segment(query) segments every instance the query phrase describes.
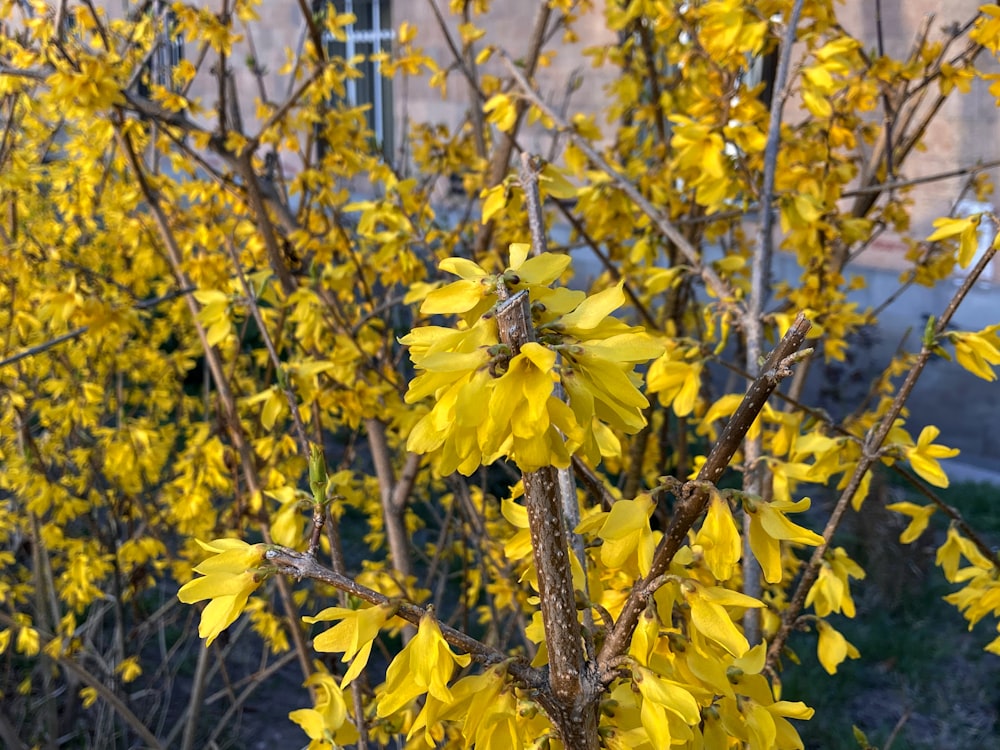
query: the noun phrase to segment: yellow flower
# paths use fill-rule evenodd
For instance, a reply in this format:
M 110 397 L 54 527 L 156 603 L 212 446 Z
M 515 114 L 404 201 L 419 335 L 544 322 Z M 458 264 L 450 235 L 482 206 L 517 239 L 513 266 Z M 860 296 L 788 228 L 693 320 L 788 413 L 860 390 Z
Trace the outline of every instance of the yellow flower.
M 651 529 L 649 520 L 655 506 L 650 495 L 643 493 L 633 500 L 617 500 L 605 517 L 604 523 L 596 535 L 604 541 L 601 547 L 601 561 L 609 568 L 620 568 L 635 560 L 640 574 L 644 576 L 649 572 L 658 537 Z
M 143 670 L 138 661 L 138 656 L 132 656 L 125 659 L 118 664 L 115 670 L 122 678 L 123 682 L 128 683 L 133 681 L 141 675 Z
M 904 452 L 914 471 L 928 483 L 938 487 L 945 488 L 949 487 L 949 479 L 942 469 L 937 459 L 954 457 L 959 454 L 960 450 L 933 444 L 934 439 L 939 435 L 940 431 L 936 426 L 929 425 L 924 427 L 919 436 L 916 445 L 904 448 Z
M 675 414 L 681 417 L 688 416 L 694 410 L 700 390 L 703 363 L 699 361 L 686 361 L 686 357 L 690 354 L 689 350 L 675 346 L 670 348 L 650 365 L 647 375 L 647 385 L 650 393 L 657 393 L 660 403 L 664 406 L 671 406 Z
M 37 630 L 30 626 L 30 618 L 24 614 L 16 614 L 15 619 L 20 627 L 17 633 L 15 644 L 17 652 L 27 656 L 34 656 L 38 654 L 40 650 L 40 636 Z
M 98 697 L 98 693 L 96 689 L 92 687 L 84 687 L 79 692 L 79 696 L 82 700 L 82 704 L 85 709 L 90 708 L 96 701 Z
M 963 572 L 958 569 L 963 556 L 974 566 L 983 571 L 992 572 L 993 564 L 991 560 L 983 555 L 973 542 L 959 534 L 955 527 L 949 527 L 946 541 L 938 550 L 936 556 L 936 564 L 941 567 L 947 580 L 953 583 L 957 582 Z
M 510 266 L 502 274 L 491 273 L 471 260 L 454 257 L 444 259 L 439 265 L 440 270 L 459 276 L 460 280 L 430 292 L 421 304 L 421 313 L 426 314 L 461 314 L 468 323 L 477 319 L 497 301 L 496 291 L 498 283 L 503 283 L 513 290 L 526 287 L 546 287 L 558 278 L 571 262 L 570 255 L 543 253 L 529 259 L 530 244 L 513 242 L 510 246 Z
M 342 686 L 338 686 L 334 678 L 319 661 L 313 663 L 318 671 L 312 674 L 303 685 L 315 688 L 316 701 L 314 708 L 299 709 L 289 713 L 289 718 L 300 726 L 311 740 L 307 750 L 329 750 L 356 742 L 358 738 L 357 730 L 349 720 L 346 702 L 343 695 Z
M 956 359 L 961 366 L 979 377 L 991 382 L 996 379 L 996 375 L 991 366 L 1000 364 L 1000 338 L 996 335 L 1000 325 L 993 325 L 977 333 L 953 333 L 948 336 L 955 347 Z
M 449 704 L 454 700 L 447 684 L 453 673 L 455 665 L 468 666 L 471 658 L 467 655 L 456 656 L 445 641 L 436 620 L 428 614 L 421 619 L 417 634 L 392 661 L 387 669 L 385 684 L 378 698 L 377 713 L 378 717 L 386 717 L 400 710 L 424 693 L 428 693 L 441 702 Z
M 732 516 L 728 502 L 717 491 L 713 491 L 705 520 L 694 542 L 702 547 L 705 563 L 718 581 L 726 581 L 732 577 L 735 566 L 741 557 L 742 547 L 738 530 Z
M 766 581 L 771 584 L 781 582 L 782 574 L 780 541 L 784 540 L 816 546 L 823 543 L 823 537 L 788 520 L 785 515 L 786 512 L 801 512 L 808 509 L 811 502 L 809 498 L 804 498 L 798 502 L 777 501 L 748 503 L 746 509 L 751 514 L 750 529 L 750 543 L 752 551 L 760 564 Z
M 608 426 L 633 435 L 647 424 L 643 411 L 649 403 L 636 386 L 641 380 L 634 372 L 635 365 L 655 357 L 662 352 L 662 344 L 638 329 L 632 329 L 610 316 L 595 324 L 594 310 L 603 313 L 619 300 L 620 291 L 617 287 L 601 293 L 579 305 L 572 315 L 581 309 L 586 303 L 602 295 L 607 295 L 602 304 L 592 308 L 589 313 L 578 318 L 565 330 L 585 337 L 575 343 L 571 338 L 559 348 L 564 357 L 560 369 L 561 381 L 577 421 L 584 429 L 584 450 L 589 460 L 595 463 L 613 447 L 608 444 Z M 584 324 L 595 326 L 587 332 L 583 329 Z
M 428 396 L 433 396 L 435 404 L 413 427 L 407 441 L 408 450 L 422 454 L 441 450 L 439 470 L 443 475 L 458 470 L 468 476 L 483 462 L 477 434 L 483 422 L 483 405 L 488 402 L 494 379 L 487 368 L 490 361 L 489 349 L 499 343 L 495 320 L 480 319 L 476 324 L 465 330 L 458 331 L 441 327 L 431 326 L 415 329 L 400 341 L 410 348 L 410 357 L 420 373 L 411 383 L 405 397 L 406 403 L 416 403 Z
M 685 742 L 694 738 L 690 728 L 700 721 L 699 705 L 686 685 L 663 677 L 651 670 L 636 664 L 632 669 L 634 682 L 643 699 L 640 711 L 640 719 L 655 747 L 669 748 L 675 738 Z
M 440 262 L 439 269 L 456 275 L 461 279 L 429 293 L 421 305 L 421 312 L 426 315 L 441 314 L 462 314 L 474 309 L 490 296 L 495 294 L 497 275 L 491 274 L 469 259 L 450 257 Z
M 901 543 L 908 544 L 918 539 L 927 527 L 931 516 L 937 508 L 933 505 L 920 506 L 909 502 L 898 502 L 887 505 L 886 509 L 908 516 L 912 519 L 909 524 L 899 537 Z
M 210 600 L 203 611 L 199 626 L 199 635 L 207 640 L 206 645 L 210 645 L 216 637 L 239 617 L 245 607 L 250 594 L 259 586 L 261 579 L 255 570 L 264 559 L 265 545 L 261 544 L 251 545 L 238 539 L 218 539 L 208 543 L 197 541 L 203 548 L 216 554 L 195 567 L 195 571 L 204 575 L 185 584 L 178 592 L 178 600 L 189 604 L 204 600 Z
M 947 217 L 936 219 L 932 223 L 936 230 L 925 239 L 929 242 L 934 242 L 959 236 L 958 265 L 963 268 L 968 266 L 975 254 L 978 243 L 978 228 L 983 214 L 977 214 L 972 216 L 961 218 L 951 218 Z
M 850 593 L 849 578 L 863 579 L 866 573 L 858 564 L 849 558 L 842 547 L 838 547 L 824 559 L 817 579 L 811 588 L 805 602 L 806 606 L 813 606 L 817 615 L 823 618 L 833 612 L 842 612 L 848 617 L 855 617 L 855 606 Z
M 314 640 L 313 645 L 316 650 L 322 652 L 343 652 L 342 662 L 353 661 L 341 681 L 341 688 L 345 688 L 364 668 L 368 661 L 374 640 L 385 623 L 394 613 L 392 607 L 370 607 L 356 610 L 338 607 L 330 607 L 311 617 L 302 618 L 306 623 L 340 620 L 338 624 L 318 635 Z
M 550 465 L 564 468 L 569 466 L 571 452 L 579 444 L 582 433 L 571 410 L 560 400 L 552 396 L 554 384 L 552 373 L 556 363 L 556 353 L 537 343 L 531 342 L 523 346 L 520 353 L 510 360 L 507 372 L 494 381 L 485 420 L 479 415 L 479 438 L 484 456 L 484 463 L 489 463 L 503 455 L 511 457 L 523 471 L 528 472 Z M 563 435 L 569 440 L 569 446 L 564 442 Z
M 839 665 L 847 658 L 857 659 L 861 656 L 857 649 L 839 632 L 822 619 L 817 622 L 819 636 L 817 650 L 820 663 L 829 674 L 835 674 Z
M 681 591 L 690 609 L 691 624 L 704 637 L 716 643 L 737 658 L 744 656 L 750 649 L 747 639 L 737 627 L 725 607 L 760 608 L 764 606 L 762 602 L 741 593 L 721 587 L 706 587 L 692 580 L 686 580 L 681 587 Z

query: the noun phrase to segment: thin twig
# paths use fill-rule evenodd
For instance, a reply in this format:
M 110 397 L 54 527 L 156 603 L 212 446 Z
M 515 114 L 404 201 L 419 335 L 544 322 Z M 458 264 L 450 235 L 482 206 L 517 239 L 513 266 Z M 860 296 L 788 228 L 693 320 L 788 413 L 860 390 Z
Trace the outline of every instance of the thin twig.
M 308 31 L 309 37 L 314 47 L 314 53 L 320 60 L 324 60 L 326 56 L 326 51 L 322 39 L 322 32 L 306 0 L 298 0 L 298 4 Z
M 238 253 L 230 237 L 226 237 L 226 245 L 236 270 L 236 274 L 244 293 L 247 304 L 256 323 L 270 359 L 277 373 L 278 384 L 287 401 L 293 422 L 293 426 L 302 456 L 308 460 L 310 453 L 310 445 L 299 411 L 299 404 L 272 338 L 261 313 L 255 291 L 251 287 L 246 279 Z
M 396 608 L 395 615 L 414 625 L 419 625 L 421 619 L 428 614 L 427 610 L 411 603 L 392 599 L 381 593 L 357 583 L 353 579 L 324 567 L 310 555 L 274 545 L 265 552 L 265 557 L 280 573 L 300 580 L 306 578 L 326 584 L 357 598 L 377 606 L 391 606 Z M 473 657 L 476 661 L 488 665 L 509 662 L 508 672 L 529 687 L 542 688 L 545 684 L 543 673 L 517 658 L 511 659 L 507 654 L 486 645 L 463 632 L 439 623 L 440 630 L 446 642 Z
M 259 493 L 261 489 L 255 459 L 239 418 L 235 397 L 225 373 L 222 360 L 217 349 L 209 344 L 205 327 L 198 318 L 200 307 L 194 296 L 186 295 L 186 299 L 195 331 L 203 350 L 208 370 L 214 382 L 229 434 L 251 493 Z M 123 128 L 124 117 L 119 113 L 115 123 L 115 136 L 134 174 L 139 187 L 152 213 L 174 275 L 180 288 L 188 288 L 193 285 L 184 268 L 183 255 L 163 206 L 161 195 L 151 185 L 130 138 Z M 278 582 L 279 593 L 304 677 L 311 674 L 310 653 L 306 646 L 298 616 L 298 611 L 286 581 L 282 578 Z M 266 526 L 263 531 L 266 540 L 271 536 Z
M 57 655 L 50 657 L 62 667 L 77 677 L 80 681 L 96 691 L 99 696 L 115 711 L 147 746 L 151 750 L 162 750 L 163 746 L 144 724 L 107 684 L 105 680 L 93 674 L 70 657 Z M 4 612 L 0 611 L 0 623 L 8 628 L 17 629 L 21 627 L 12 617 Z M 42 641 L 46 643 L 50 642 L 55 636 L 36 627 L 35 629 Z
M 954 522 L 955 526 L 970 540 L 981 554 L 993 564 L 994 568 L 1000 571 L 1000 554 L 987 543 L 968 523 L 957 509 L 948 504 L 910 471 L 901 466 L 897 461 L 890 467 L 893 472 L 905 480 L 917 491 L 930 501 Z
M 494 150 L 490 163 L 486 187 L 491 188 L 501 184 L 507 173 L 512 152 L 516 143 L 516 139 L 524 119 L 524 114 L 527 108 L 522 101 L 515 101 L 515 122 L 507 131 L 499 133 L 499 143 Z M 530 37 L 527 51 L 523 58 L 524 75 L 528 80 L 534 75 L 545 39 L 547 29 L 552 10 L 548 0 L 538 2 L 537 11 Z M 491 219 L 479 228 L 475 241 L 475 254 L 479 256 L 487 250 L 496 223 Z M 502 53 L 506 62 L 506 55 Z
M 908 721 L 912 712 L 910 708 L 906 708 L 898 720 L 887 738 L 883 747 L 883 750 L 890 750 L 896 739 L 903 728 Z
M 207 680 L 209 649 L 204 643 L 198 643 L 199 650 L 194 674 L 192 680 L 193 684 L 189 698 L 181 744 L 181 750 L 190 750 L 194 749 Z
M 248 147 L 251 152 L 255 151 L 259 145 L 263 136 L 283 118 L 323 73 L 323 67 L 315 69 L 301 84 L 268 118 L 260 127 L 257 134 L 248 140 Z
M 414 570 L 409 548 L 409 539 L 406 531 L 404 515 L 405 501 L 397 506 L 397 481 L 392 467 L 389 448 L 384 426 L 380 420 L 371 417 L 365 423 L 369 445 L 379 485 L 385 530 L 393 568 L 400 577 L 399 583 L 405 591 L 407 579 L 414 574 Z M 408 454 L 408 464 L 414 460 L 419 467 L 420 458 L 415 454 Z M 409 494 L 410 487 L 406 487 L 406 494 Z
M 848 506 L 860 488 L 865 475 L 880 457 L 881 448 L 925 367 L 932 357 L 934 342 L 924 341 L 920 352 L 886 413 L 867 435 L 862 448 L 862 454 L 851 477 L 838 500 L 823 531 L 824 542 L 816 547 L 782 616 L 782 621 L 768 649 L 767 666 L 774 668 L 802 609 L 809 591 L 817 579 L 826 552 Z M 933 335 L 935 339 L 943 333 L 956 311 L 997 251 L 992 243 L 952 297 L 934 328 Z
M 666 572 L 674 556 L 686 541 L 688 532 L 704 511 L 709 501 L 709 493 L 703 488 L 708 484 L 715 484 L 721 478 L 753 422 L 780 381 L 791 373 L 789 366 L 792 357 L 798 353 L 811 326 L 810 322 L 800 313 L 771 354 L 710 452 L 695 481 L 685 485 L 685 490 L 677 505 L 670 525 L 655 551 L 650 571 L 645 578 L 636 581 L 613 630 L 609 633 L 598 658 L 601 679 L 607 682 L 616 674 L 609 667 L 611 661 L 625 653 L 648 598 L 646 582 L 655 580 Z

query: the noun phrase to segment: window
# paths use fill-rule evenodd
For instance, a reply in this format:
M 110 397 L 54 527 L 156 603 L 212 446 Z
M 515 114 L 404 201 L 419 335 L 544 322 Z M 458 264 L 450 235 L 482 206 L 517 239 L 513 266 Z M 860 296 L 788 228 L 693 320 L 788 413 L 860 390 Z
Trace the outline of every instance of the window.
M 776 75 L 779 49 L 775 49 L 763 55 L 754 56 L 749 58 L 747 69 L 742 82 L 747 88 L 752 88 L 763 82 L 765 84 L 759 95 L 761 101 L 770 111 L 773 100 L 775 79 Z
M 166 0 L 155 0 L 153 11 L 160 21 L 154 46 L 139 78 L 138 92 L 141 96 L 149 97 L 151 85 L 158 85 L 174 91 L 172 74 L 177 65 L 184 59 L 184 39 L 176 30 L 176 16 Z
M 356 17 L 356 21 L 346 28 L 346 41 L 342 42 L 324 32 L 324 40 L 329 54 L 339 56 L 349 60 L 356 55 L 365 56 L 357 68 L 363 77 L 350 79 L 346 83 L 346 103 L 351 107 L 369 105 L 366 115 L 368 126 L 373 133 L 376 143 L 384 154 L 391 155 L 393 145 L 391 81 L 381 75 L 380 64 L 370 59 L 373 54 L 390 51 L 394 33 L 392 29 L 389 0 L 332 0 L 328 6 L 337 13 L 350 13 Z

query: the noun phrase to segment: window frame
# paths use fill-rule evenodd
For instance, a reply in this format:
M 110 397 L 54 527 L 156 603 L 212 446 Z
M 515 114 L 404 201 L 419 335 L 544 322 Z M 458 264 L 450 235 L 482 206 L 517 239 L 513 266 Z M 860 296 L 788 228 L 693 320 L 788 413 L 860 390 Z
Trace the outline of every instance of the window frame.
M 381 62 L 377 59 L 372 60 L 370 56 L 391 51 L 396 34 L 391 21 L 391 0 L 326 0 L 325 5 L 329 12 L 350 13 L 356 17 L 356 21 L 344 27 L 345 41 L 335 40 L 328 30 L 323 32 L 322 39 L 328 54 L 339 54 L 346 60 L 351 60 L 356 54 L 365 54 L 368 58 L 357 68 L 365 74 L 360 78 L 348 78 L 345 83 L 346 104 L 351 107 L 369 104 L 369 109 L 365 112 L 368 126 L 372 132 L 376 143 L 386 156 L 391 155 L 394 141 L 393 101 L 391 82 L 381 74 Z M 370 8 L 369 23 L 361 25 L 362 16 L 357 11 L 364 7 Z M 370 50 L 360 53 L 357 48 L 362 45 L 370 45 Z

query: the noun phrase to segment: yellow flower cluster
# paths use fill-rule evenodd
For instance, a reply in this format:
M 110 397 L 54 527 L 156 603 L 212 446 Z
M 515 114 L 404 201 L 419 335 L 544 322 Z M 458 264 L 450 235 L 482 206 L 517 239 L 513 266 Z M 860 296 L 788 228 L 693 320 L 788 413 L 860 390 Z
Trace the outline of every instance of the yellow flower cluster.
M 402 339 L 419 374 L 411 383 L 405 400 L 412 404 L 433 396 L 434 405 L 413 427 L 406 446 L 415 453 L 438 453 L 438 469 L 442 474 L 457 470 L 468 475 L 481 465 L 506 457 L 515 461 L 524 472 L 550 465 L 568 467 L 571 455 L 580 450 L 592 461 L 621 452 L 613 429 L 634 434 L 646 424 L 642 411 L 649 403 L 638 390 L 634 365 L 662 354 L 663 346 L 638 328 L 632 328 L 611 315 L 626 300 L 620 285 L 586 298 L 582 292 L 547 287 L 569 266 L 569 256 L 544 253 L 529 259 L 527 244 L 513 244 L 510 249 L 510 267 L 497 275 L 466 259 L 448 258 L 440 264 L 441 269 L 459 275 L 461 279 L 427 294 L 420 310 L 425 314 L 454 314 L 462 316 L 465 326 L 458 329 L 435 326 L 418 327 Z M 537 341 L 524 344 L 516 353 L 501 341 L 492 309 L 502 297 L 527 289 L 532 303 L 532 321 Z M 565 394 L 566 402 L 560 396 L 557 383 Z

